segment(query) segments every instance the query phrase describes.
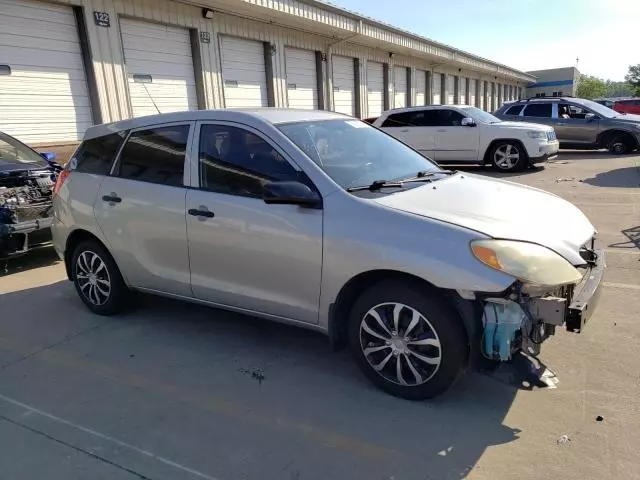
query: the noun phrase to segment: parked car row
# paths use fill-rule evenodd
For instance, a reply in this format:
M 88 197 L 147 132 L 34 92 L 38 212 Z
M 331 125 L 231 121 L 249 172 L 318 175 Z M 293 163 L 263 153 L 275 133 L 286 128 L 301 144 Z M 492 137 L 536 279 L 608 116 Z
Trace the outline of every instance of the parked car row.
M 195 111 L 145 117 L 89 128 L 81 145 L 59 176 L 54 191 L 52 228 L 54 245 L 81 300 L 95 314 L 112 315 L 129 308 L 134 290 L 232 310 L 317 330 L 327 335 L 334 347 L 349 346 L 360 369 L 372 383 L 391 394 L 410 399 L 430 398 L 447 390 L 475 359 L 483 356 L 494 362 L 505 362 L 522 352 L 536 356 L 542 343 L 561 326 L 580 333 L 595 309 L 605 268 L 604 251 L 597 243 L 595 228 L 578 208 L 553 194 L 500 180 L 442 169 L 422 153 L 446 160 L 489 161 L 505 169 L 555 154 L 558 146 L 551 126 L 505 122 L 471 107 L 428 107 L 389 112 L 373 123 L 382 128 L 332 112 L 267 109 L 251 111 Z
M 614 110 L 620 113 L 625 113 L 640 114 L 640 98 L 625 98 L 623 99 L 598 99 L 594 100 L 594 101 Z

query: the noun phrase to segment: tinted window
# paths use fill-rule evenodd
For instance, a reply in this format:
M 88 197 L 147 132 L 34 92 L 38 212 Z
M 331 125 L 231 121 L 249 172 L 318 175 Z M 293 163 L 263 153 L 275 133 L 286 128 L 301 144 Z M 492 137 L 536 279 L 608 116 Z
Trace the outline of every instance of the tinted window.
M 514 105 L 507 109 L 507 110 L 505 113 L 505 114 L 510 115 L 519 115 L 523 108 L 523 105 Z
M 80 146 L 71 160 L 71 166 L 75 171 L 100 175 L 106 175 L 110 172 L 113 161 L 127 132 L 120 132 L 84 141 Z
M 269 181 L 302 181 L 305 176 L 296 170 L 268 143 L 258 136 L 241 128 L 219 125 L 203 125 L 201 129 L 199 154 L 200 164 L 200 186 L 208 190 L 228 194 L 257 197 L 262 197 L 262 186 Z
M 390 114 L 385 120 L 382 125 L 382 127 L 405 127 L 411 125 L 411 119 L 413 116 L 413 112 L 403 112 L 405 113 Z
M 526 106 L 524 114 L 525 116 L 534 117 L 546 117 L 550 118 L 552 115 L 552 103 L 533 103 Z
M 414 112 L 412 120 L 412 124 L 418 126 L 438 126 L 439 119 L 439 115 L 438 110 L 426 110 Z
M 437 110 L 438 114 L 437 126 L 461 126 L 461 122 L 464 117 L 462 114 L 456 111 L 447 109 Z
M 175 126 L 160 127 L 133 132 L 127 141 L 122 151 L 116 174 L 122 178 L 174 186 L 183 186 L 183 178 L 185 155 L 189 129 L 189 125 L 177 125 Z

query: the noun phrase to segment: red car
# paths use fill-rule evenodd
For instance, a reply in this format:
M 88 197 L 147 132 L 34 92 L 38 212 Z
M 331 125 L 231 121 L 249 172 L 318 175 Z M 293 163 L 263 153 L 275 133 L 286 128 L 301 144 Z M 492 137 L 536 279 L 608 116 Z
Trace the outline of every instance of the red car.
M 636 114 L 640 114 L 640 98 L 634 98 L 636 99 L 616 100 L 612 108 L 616 111 L 622 113 Z

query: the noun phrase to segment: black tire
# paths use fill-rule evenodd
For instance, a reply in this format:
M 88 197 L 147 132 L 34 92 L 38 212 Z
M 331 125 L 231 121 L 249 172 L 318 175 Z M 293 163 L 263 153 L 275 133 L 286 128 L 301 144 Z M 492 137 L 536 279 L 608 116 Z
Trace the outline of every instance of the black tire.
M 614 136 L 607 147 L 610 153 L 618 155 L 626 154 L 632 151 L 632 145 L 631 141 L 627 135 L 618 134 Z
M 456 312 L 436 294 L 410 282 L 398 281 L 383 281 L 366 290 L 355 302 L 350 312 L 348 330 L 351 351 L 358 366 L 372 383 L 389 394 L 409 400 L 420 400 L 432 398 L 443 393 L 453 385 L 465 370 L 468 362 L 468 341 L 461 320 Z M 390 334 L 397 333 L 390 344 L 371 335 L 360 326 L 366 322 L 368 328 L 387 336 L 370 312 L 373 308 L 390 328 Z M 412 341 L 439 342 L 439 349 L 434 345 L 407 345 L 400 337 L 409 337 Z M 398 330 L 394 332 L 393 315 L 395 308 L 392 304 L 402 304 L 398 317 Z M 416 353 L 431 360 L 440 359 L 437 366 L 425 362 L 416 357 Z M 379 366 L 390 355 L 379 373 L 367 358 Z M 410 329 L 412 321 L 415 317 L 414 311 L 423 317 Z M 379 349 L 367 357 L 364 349 Z M 401 376 L 397 375 L 397 361 L 401 366 Z M 422 382 L 414 375 L 416 371 Z M 399 378 L 403 379 L 404 385 L 399 382 Z
M 529 164 L 529 159 L 526 151 L 522 144 L 516 141 L 506 140 L 494 143 L 489 152 L 489 160 L 492 166 L 499 171 L 510 172 L 523 171 Z M 511 155 L 518 155 L 517 159 L 510 159 L 505 163 L 501 163 L 499 151 L 504 155 L 508 154 Z
M 74 250 L 71 267 L 73 281 L 79 296 L 88 308 L 94 313 L 105 316 L 111 316 L 122 312 L 129 306 L 131 298 L 131 292 L 126 285 L 116 264 L 109 252 L 98 242 L 90 240 L 80 243 Z M 94 270 L 99 270 L 90 281 L 89 276 L 86 272 L 87 268 L 92 269 L 88 262 L 95 266 Z M 104 291 L 108 291 L 108 295 L 102 295 Z M 103 267 L 98 263 L 102 261 Z M 108 288 L 104 282 L 108 282 Z M 98 298 L 98 303 L 94 300 Z M 83 264 L 85 269 L 83 272 Z

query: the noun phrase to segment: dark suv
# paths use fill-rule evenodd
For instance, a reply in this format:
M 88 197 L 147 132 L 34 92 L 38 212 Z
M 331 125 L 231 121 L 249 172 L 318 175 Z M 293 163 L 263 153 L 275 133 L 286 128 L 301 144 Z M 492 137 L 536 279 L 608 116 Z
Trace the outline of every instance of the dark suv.
M 621 114 L 603 105 L 589 100 L 570 97 L 560 97 L 546 98 L 542 97 L 507 103 L 498 109 L 494 115 L 503 120 L 542 123 L 554 127 L 561 148 L 591 149 L 606 148 L 612 153 L 621 154 L 636 150 L 640 147 L 640 115 Z

